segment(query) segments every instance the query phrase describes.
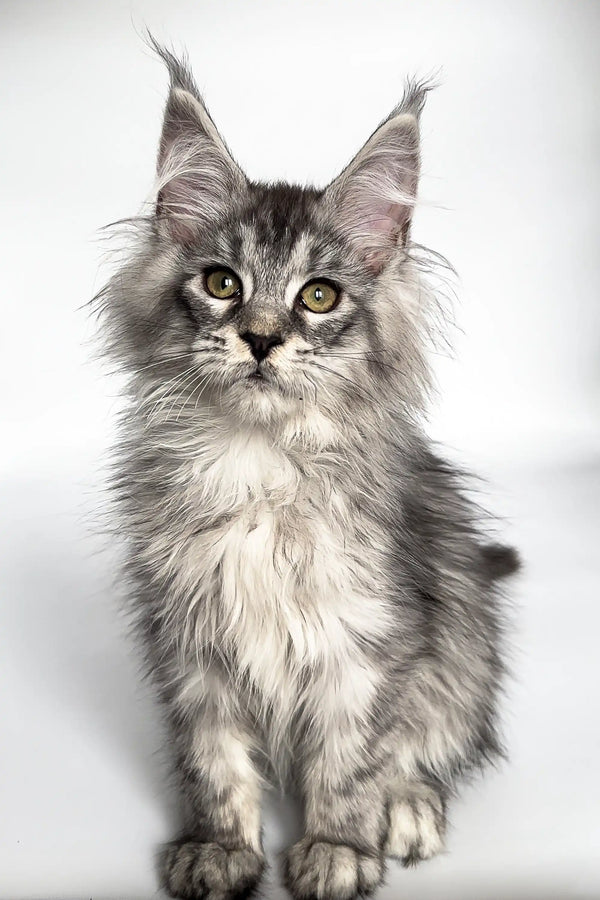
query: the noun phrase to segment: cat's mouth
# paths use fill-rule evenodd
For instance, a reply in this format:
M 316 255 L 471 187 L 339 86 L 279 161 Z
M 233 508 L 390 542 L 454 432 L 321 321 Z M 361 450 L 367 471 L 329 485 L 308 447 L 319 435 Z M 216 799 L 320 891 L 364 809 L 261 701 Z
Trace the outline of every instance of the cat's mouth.
M 246 380 L 256 387 L 263 388 L 268 385 L 273 386 L 273 379 L 261 368 L 258 367 L 246 376 Z
M 245 393 L 251 396 L 255 395 L 256 397 L 269 395 L 275 397 L 273 395 L 286 396 L 287 392 L 285 383 L 280 379 L 279 374 L 269 365 L 259 364 L 251 371 L 245 373 L 239 380 L 238 384 L 245 387 Z

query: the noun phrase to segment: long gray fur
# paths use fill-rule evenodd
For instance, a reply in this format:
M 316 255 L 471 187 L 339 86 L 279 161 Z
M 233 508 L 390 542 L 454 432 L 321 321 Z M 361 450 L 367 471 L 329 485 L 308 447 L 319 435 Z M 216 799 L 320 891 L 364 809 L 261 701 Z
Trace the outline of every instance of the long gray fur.
M 172 80 L 159 152 L 156 205 L 152 215 L 135 220 L 135 245 L 123 266 L 99 296 L 109 352 L 129 375 L 115 478 L 119 529 L 126 542 L 131 605 L 151 676 L 164 703 L 186 808 L 187 831 L 162 854 L 162 881 L 171 895 L 192 900 L 232 900 L 252 896 L 264 870 L 260 817 L 261 785 L 272 781 L 298 794 L 304 808 L 304 835 L 286 854 L 282 872 L 296 900 L 346 900 L 371 893 L 382 880 L 387 855 L 411 864 L 443 848 L 447 803 L 460 778 L 501 753 L 495 711 L 504 673 L 499 581 L 518 567 L 515 551 L 485 542 L 480 514 L 464 493 L 461 476 L 435 454 L 420 424 L 430 385 L 426 355 L 431 299 L 409 234 L 419 168 L 418 123 L 427 87 L 410 84 L 402 101 L 340 176 L 326 190 L 250 182 L 234 161 L 211 121 L 186 64 L 158 45 Z M 323 277 L 340 287 L 342 301 L 330 314 L 308 313 L 297 300 L 303 284 Z M 243 285 L 243 296 L 228 302 L 209 297 L 202 273 L 218 264 L 234 271 Z M 258 364 L 245 337 L 249 333 L 278 341 Z

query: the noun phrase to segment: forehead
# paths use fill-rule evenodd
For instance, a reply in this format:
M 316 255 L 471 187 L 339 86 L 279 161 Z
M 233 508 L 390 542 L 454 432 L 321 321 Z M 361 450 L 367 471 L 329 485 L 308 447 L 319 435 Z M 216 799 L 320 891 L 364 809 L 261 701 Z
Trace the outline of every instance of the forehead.
M 326 224 L 320 202 L 321 192 L 313 189 L 283 184 L 251 186 L 249 196 L 238 217 L 231 225 L 231 248 L 241 269 L 249 271 L 257 280 L 290 277 L 332 267 L 336 258 L 341 258 L 338 242 Z

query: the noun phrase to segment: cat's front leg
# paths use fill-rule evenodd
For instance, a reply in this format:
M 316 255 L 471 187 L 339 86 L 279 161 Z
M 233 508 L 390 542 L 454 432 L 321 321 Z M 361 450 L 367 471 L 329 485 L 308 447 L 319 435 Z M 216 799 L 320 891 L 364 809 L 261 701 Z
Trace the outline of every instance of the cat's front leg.
M 384 870 L 383 843 L 386 831 L 386 800 L 384 774 L 387 758 L 382 747 L 355 724 L 346 720 L 340 721 L 317 741 L 313 750 L 305 755 L 302 768 L 302 790 L 304 805 L 304 837 L 288 850 L 284 862 L 284 873 L 287 886 L 295 900 L 351 900 L 371 894 L 382 881 Z
M 164 886 L 171 896 L 185 900 L 241 900 L 253 895 L 262 875 L 265 865 L 261 842 L 260 811 L 260 779 L 250 757 L 251 737 L 232 714 L 230 698 L 224 696 L 214 688 L 200 705 L 181 712 L 175 719 L 175 743 L 179 750 L 178 764 L 188 819 L 187 834 L 167 846 L 162 857 L 162 876 Z

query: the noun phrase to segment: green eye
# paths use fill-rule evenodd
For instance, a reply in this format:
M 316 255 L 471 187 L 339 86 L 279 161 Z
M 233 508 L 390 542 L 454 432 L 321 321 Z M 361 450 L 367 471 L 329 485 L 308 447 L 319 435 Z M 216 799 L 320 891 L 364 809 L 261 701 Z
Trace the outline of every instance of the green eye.
M 241 293 L 241 285 L 240 281 L 237 277 L 230 269 L 219 269 L 210 270 L 206 276 L 206 290 L 214 297 L 220 299 L 228 299 Z
M 300 297 L 303 304 L 311 311 L 315 313 L 326 313 L 330 311 L 337 305 L 339 298 L 339 291 L 331 284 L 327 282 L 315 281 L 305 286 L 300 293 Z

